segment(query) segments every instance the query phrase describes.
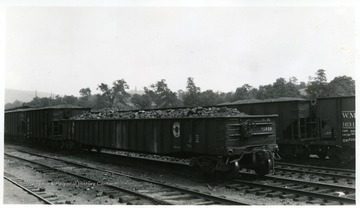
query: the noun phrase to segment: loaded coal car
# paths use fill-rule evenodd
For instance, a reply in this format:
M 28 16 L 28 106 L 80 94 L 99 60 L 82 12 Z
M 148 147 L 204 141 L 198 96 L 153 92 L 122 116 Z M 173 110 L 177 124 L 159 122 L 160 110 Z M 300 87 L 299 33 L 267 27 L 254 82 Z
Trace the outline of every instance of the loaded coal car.
M 260 115 L 254 116 L 244 115 L 218 116 L 214 114 L 210 117 L 196 116 L 198 117 L 189 116 L 189 111 L 186 117 L 179 115 L 170 117 L 166 116 L 143 117 L 137 113 L 132 116 L 123 118 L 117 117 L 116 119 L 94 118 L 76 118 L 68 120 L 62 120 L 63 132 L 63 140 L 67 142 L 69 146 L 80 146 L 85 149 L 110 149 L 144 153 L 179 157 L 180 158 L 191 158 L 192 164 L 198 167 L 205 172 L 221 171 L 225 172 L 232 171 L 236 171 L 240 168 L 246 168 L 255 170 L 257 174 L 262 175 L 268 174 L 273 166 L 273 154 L 277 149 L 276 140 L 275 115 Z M 177 112 L 172 112 L 173 116 Z
M 317 122 L 311 107 L 311 102 L 305 99 L 297 98 L 277 98 L 275 99 L 271 99 L 259 100 L 255 99 L 251 100 L 242 100 L 231 103 L 224 103 L 222 106 L 232 107 L 237 109 L 242 112 L 253 115 L 272 114 L 278 114 L 278 117 L 276 121 L 277 127 L 277 143 L 279 146 L 279 152 L 282 157 L 289 157 L 293 156 L 302 157 L 309 157 L 306 144 L 306 141 L 312 140 L 318 138 L 317 126 Z
M 308 158 L 310 154 L 314 154 L 322 158 L 328 157 L 335 161 L 343 161 L 348 162 L 355 158 L 355 96 L 347 97 L 321 98 L 314 100 L 309 100 L 297 98 L 283 98 L 260 100 L 245 100 L 222 104 L 222 106 L 231 107 L 235 108 L 242 112 L 254 115 L 265 114 L 279 114 L 276 122 L 277 126 L 277 143 L 279 146 L 279 152 L 282 157 L 286 158 L 295 156 L 301 158 Z
M 7 141 L 23 142 L 27 142 L 41 144 L 61 145 L 62 133 L 62 127 L 59 120 L 67 119 L 76 115 L 85 113 L 90 111 L 90 108 L 81 108 L 77 106 L 69 105 L 57 105 L 57 106 L 38 108 L 25 107 L 13 109 L 6 110 L 5 113 L 4 132 L 4 136 Z

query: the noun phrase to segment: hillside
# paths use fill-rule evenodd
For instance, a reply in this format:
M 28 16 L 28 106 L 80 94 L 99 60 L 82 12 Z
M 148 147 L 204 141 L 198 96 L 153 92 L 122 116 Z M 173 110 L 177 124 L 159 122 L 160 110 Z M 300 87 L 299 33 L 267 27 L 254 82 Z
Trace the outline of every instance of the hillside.
M 16 100 L 23 102 L 28 102 L 32 100 L 35 96 L 35 91 L 18 90 L 12 89 L 5 89 L 5 104 L 14 102 Z M 45 92 L 39 92 L 38 90 L 37 95 L 39 97 L 50 97 L 51 95 L 51 93 Z
M 12 103 L 17 100 L 23 102 L 30 102 L 35 96 L 35 91 L 18 90 L 12 89 L 5 89 L 5 104 L 8 103 Z M 38 90 L 37 95 L 37 96 L 41 98 L 44 97 L 50 97 L 51 95 L 51 93 L 47 92 L 39 92 Z M 128 93 L 132 95 L 135 94 L 139 94 L 141 95 L 145 93 L 143 90 L 129 90 Z

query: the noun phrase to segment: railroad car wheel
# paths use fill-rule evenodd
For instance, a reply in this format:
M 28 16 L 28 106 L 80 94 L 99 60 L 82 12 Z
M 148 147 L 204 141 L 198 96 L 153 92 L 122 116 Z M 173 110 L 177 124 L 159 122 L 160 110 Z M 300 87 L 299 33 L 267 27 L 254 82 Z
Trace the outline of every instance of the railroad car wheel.
M 64 140 L 63 147 L 64 149 L 68 151 L 72 151 L 74 148 L 74 142 L 70 140 L 66 140 L 65 142 Z
M 237 161 L 233 163 L 231 169 L 231 175 L 232 177 L 236 177 L 239 176 L 240 167 L 238 161 Z
M 353 148 L 345 148 L 347 147 L 343 148 L 342 152 L 341 153 L 341 157 L 342 161 L 347 162 L 355 161 L 355 149 Z
M 93 147 L 86 145 L 82 145 L 81 148 L 86 151 L 90 151 L 94 148 Z
M 328 151 L 329 159 L 334 162 L 341 162 L 342 160 L 342 152 L 341 148 L 337 147 L 334 147 L 332 148 Z
M 290 158 L 295 156 L 295 148 L 292 146 L 281 146 L 279 149 L 279 153 L 281 157 L 286 158 Z
M 296 155 L 298 158 L 307 159 L 309 158 L 310 154 L 310 149 L 306 146 L 297 146 L 296 151 Z
M 203 156 L 205 157 L 199 157 L 195 159 L 194 164 L 194 165 L 198 166 L 203 174 L 209 175 L 214 173 L 216 168 L 217 163 L 218 163 L 216 159 L 209 157 Z
M 269 174 L 272 166 L 271 164 L 271 162 L 272 164 L 271 159 L 268 159 L 262 166 L 255 168 L 255 173 L 260 176 L 263 176 Z
M 317 152 L 317 156 L 321 159 L 325 159 L 327 156 L 327 152 L 323 151 L 319 152 Z
M 102 148 L 98 147 L 96 147 L 96 150 L 99 154 L 102 150 Z
M 254 164 L 255 165 L 254 168 L 256 174 L 260 176 L 265 176 L 263 175 L 269 174 L 273 166 L 273 155 L 271 152 L 265 151 L 260 151 L 256 153 L 256 160 Z

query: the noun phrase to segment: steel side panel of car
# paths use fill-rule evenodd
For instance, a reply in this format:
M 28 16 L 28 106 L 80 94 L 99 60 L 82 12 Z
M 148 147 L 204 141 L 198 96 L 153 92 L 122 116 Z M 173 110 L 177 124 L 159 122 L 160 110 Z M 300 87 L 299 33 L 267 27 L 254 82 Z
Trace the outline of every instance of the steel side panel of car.
M 26 138 L 25 137 L 25 117 L 24 112 L 8 112 L 10 113 L 5 113 L 5 116 L 4 121 L 5 119 L 4 126 L 4 135 L 5 139 L 11 140 L 16 139 L 14 140 Z
M 311 103 L 307 101 L 303 100 L 297 101 L 287 101 L 271 102 L 249 103 L 239 104 L 223 105 L 229 107 L 234 107 L 240 111 L 250 115 L 262 115 L 277 114 L 278 116 L 276 120 L 277 131 L 276 134 L 278 139 L 276 143 L 295 143 L 299 142 L 293 133 L 294 131 L 292 126 L 301 118 L 305 118 L 310 117 L 311 113 Z
M 72 139 L 82 144 L 97 147 L 158 154 L 170 154 L 179 152 L 213 155 L 223 155 L 227 148 L 243 149 L 247 146 L 275 145 L 275 116 L 250 116 L 248 117 L 195 118 L 148 119 L 99 120 L 62 120 L 62 124 L 64 129 L 64 139 Z M 242 130 L 240 124 L 244 122 L 251 123 L 251 129 L 252 137 L 246 138 L 238 132 Z M 235 129 L 229 129 L 228 125 L 233 125 Z M 239 133 L 230 134 L 229 131 L 236 131 Z
M 62 139 L 62 128 L 60 124 L 60 120 L 63 119 L 68 118 L 75 115 L 82 114 L 85 112 L 90 111 L 90 108 L 54 108 L 48 107 L 46 108 L 35 108 L 19 109 L 11 111 L 5 112 L 5 122 L 6 130 L 5 134 L 9 134 L 26 139 L 24 138 L 35 139 Z
M 355 97 L 337 97 L 335 98 L 322 98 L 317 100 L 317 115 L 320 120 L 320 131 L 321 134 L 319 143 L 338 145 L 355 147 Z

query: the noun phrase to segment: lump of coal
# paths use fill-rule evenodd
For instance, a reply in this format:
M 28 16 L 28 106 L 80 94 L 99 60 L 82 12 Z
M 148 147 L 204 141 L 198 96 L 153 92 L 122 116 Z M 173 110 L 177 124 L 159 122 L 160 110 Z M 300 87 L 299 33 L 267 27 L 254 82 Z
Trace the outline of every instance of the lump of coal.
M 237 109 L 224 107 L 194 107 L 192 108 L 171 109 L 159 110 L 150 110 L 128 111 L 122 111 L 112 108 L 108 109 L 104 109 L 100 111 L 96 112 L 89 112 L 70 118 L 76 120 L 106 119 L 142 119 L 165 118 L 179 118 L 210 117 L 220 117 L 243 116 L 247 115 L 238 111 Z

